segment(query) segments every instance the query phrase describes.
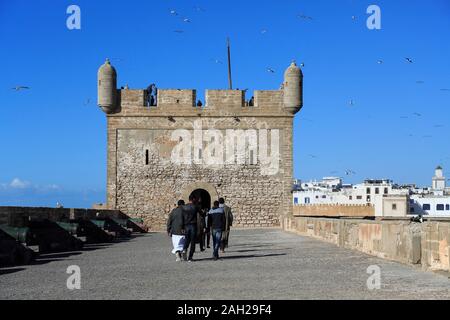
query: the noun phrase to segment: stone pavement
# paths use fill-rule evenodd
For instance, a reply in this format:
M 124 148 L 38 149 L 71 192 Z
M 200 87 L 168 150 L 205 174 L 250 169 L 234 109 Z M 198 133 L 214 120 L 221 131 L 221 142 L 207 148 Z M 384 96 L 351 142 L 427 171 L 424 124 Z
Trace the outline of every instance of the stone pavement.
M 16 268 L 0 269 L 0 299 L 450 299 L 450 281 L 448 276 L 422 271 L 417 268 L 379 259 L 322 242 L 273 229 L 259 230 L 233 230 L 231 238 L 231 247 L 220 262 L 210 260 L 211 252 L 196 254 L 194 263 L 176 263 L 174 256 L 170 254 L 170 239 L 164 234 L 150 234 L 136 237 L 130 240 L 114 244 L 91 246 L 80 252 L 47 255 L 40 258 L 35 265 Z M 81 290 L 71 291 L 66 288 L 66 268 L 71 265 L 78 265 L 81 269 Z M 373 265 L 380 266 L 382 274 L 382 286 L 380 290 L 367 290 L 367 268 Z

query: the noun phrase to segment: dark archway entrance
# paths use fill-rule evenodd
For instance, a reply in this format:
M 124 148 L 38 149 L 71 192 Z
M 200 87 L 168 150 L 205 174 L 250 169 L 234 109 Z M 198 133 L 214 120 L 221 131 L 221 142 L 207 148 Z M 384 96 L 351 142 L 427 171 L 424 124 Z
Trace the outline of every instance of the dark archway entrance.
M 196 197 L 195 198 L 199 201 L 199 204 L 203 210 L 204 209 L 209 210 L 211 207 L 211 198 L 210 193 L 203 189 L 197 189 L 190 194 Z

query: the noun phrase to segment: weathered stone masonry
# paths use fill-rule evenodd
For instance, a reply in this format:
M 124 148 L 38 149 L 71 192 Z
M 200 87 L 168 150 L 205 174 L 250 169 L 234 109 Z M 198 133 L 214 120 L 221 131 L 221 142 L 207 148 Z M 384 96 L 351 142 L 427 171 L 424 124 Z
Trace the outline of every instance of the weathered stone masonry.
M 120 210 L 129 215 L 142 217 L 153 230 L 162 230 L 168 214 L 178 199 L 186 199 L 195 190 L 202 189 L 208 192 L 213 201 L 222 195 L 233 208 L 237 227 L 267 227 L 280 226 L 283 217 L 292 212 L 291 190 L 292 186 L 292 137 L 293 117 L 300 109 L 302 102 L 302 77 L 300 69 L 292 64 L 285 73 L 284 90 L 254 92 L 255 102 L 251 107 L 245 105 L 245 92 L 240 90 L 206 90 L 206 106 L 196 107 L 196 90 L 158 90 L 158 106 L 146 108 L 145 103 L 147 91 L 143 90 L 115 90 L 116 72 L 108 62 L 99 69 L 99 104 L 107 115 L 108 134 L 107 197 L 107 208 Z M 210 166 L 203 164 L 177 164 L 173 162 L 172 153 L 179 142 L 171 138 L 174 131 L 181 129 L 194 132 L 194 123 L 201 126 L 203 130 L 212 129 L 219 130 L 225 138 L 227 130 L 253 130 L 266 129 L 270 144 L 272 131 L 279 131 L 279 170 L 274 174 L 264 176 L 260 159 L 252 160 L 256 155 L 245 150 L 247 160 L 245 164 L 226 164 L 222 166 Z

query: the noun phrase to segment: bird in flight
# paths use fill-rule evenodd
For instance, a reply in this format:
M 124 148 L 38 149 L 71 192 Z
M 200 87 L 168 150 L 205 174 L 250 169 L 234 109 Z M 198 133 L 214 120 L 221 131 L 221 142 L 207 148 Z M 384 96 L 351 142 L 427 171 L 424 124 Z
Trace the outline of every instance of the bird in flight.
M 300 67 L 305 67 L 305 63 L 302 62 L 300 65 Z
M 195 5 L 193 9 L 196 11 L 201 12 L 207 11 L 205 9 L 197 5 L 196 7 Z
M 350 170 L 346 170 L 345 172 L 346 176 L 348 176 L 356 174 L 354 171 L 349 169 Z
M 412 64 L 413 62 L 414 61 L 410 58 L 406 57 L 405 59 L 407 62 Z
M 178 14 L 176 10 L 172 9 L 170 9 L 170 14 L 176 16 L 178 16 Z
M 213 61 L 217 64 L 223 64 L 223 62 L 221 60 L 217 59 L 212 59 L 212 61 Z
M 267 68 L 267 72 L 271 73 L 275 73 L 275 70 L 271 68 Z
M 416 112 L 417 113 L 414 113 L 412 114 L 418 117 L 421 117 L 422 115 L 421 114 Z
M 425 82 L 421 80 L 416 81 L 417 84 L 424 84 Z
M 12 89 L 16 91 L 27 90 L 31 89 L 30 87 L 26 86 L 17 86 L 13 88 Z
M 185 32 L 182 30 L 174 30 L 175 33 L 179 33 L 180 34 Z
M 384 61 L 382 60 L 378 60 L 377 63 L 378 64 L 380 65 L 384 63 Z
M 261 32 L 261 34 L 266 34 L 268 32 L 267 29 L 262 29 Z
M 354 106 L 355 104 L 354 100 L 352 98 L 349 102 L 350 107 L 351 106 Z
M 91 99 L 89 98 L 84 102 L 84 106 L 86 106 L 90 104 L 91 103 Z
M 314 159 L 319 158 L 315 155 L 311 154 L 309 154 L 309 158 L 310 157 Z
M 304 14 L 300 14 L 299 13 L 298 18 L 306 20 L 312 20 L 314 19 L 310 16 L 308 16 Z
M 188 18 L 183 18 L 183 22 L 188 23 L 190 23 L 192 21 Z

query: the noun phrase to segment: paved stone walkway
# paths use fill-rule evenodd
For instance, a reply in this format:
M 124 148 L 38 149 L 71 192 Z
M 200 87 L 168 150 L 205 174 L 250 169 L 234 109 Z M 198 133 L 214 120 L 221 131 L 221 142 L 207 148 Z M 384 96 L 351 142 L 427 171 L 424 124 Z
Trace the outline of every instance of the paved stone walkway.
M 149 234 L 111 245 L 92 246 L 81 252 L 48 255 L 41 257 L 35 265 L 18 268 L 0 269 L 0 299 L 450 299 L 450 280 L 446 276 L 421 271 L 416 268 L 372 257 L 312 239 L 306 238 L 276 230 L 237 230 L 232 233 L 231 242 L 232 246 L 221 261 L 215 262 L 210 259 L 210 252 L 195 255 L 198 261 L 191 263 L 175 263 L 175 258 L 170 253 L 170 240 L 165 234 Z M 69 265 L 78 265 L 81 269 L 81 290 L 69 291 L 66 286 L 67 275 L 66 270 Z M 369 276 L 366 272 L 370 265 L 378 265 L 382 272 L 382 289 L 373 291 L 368 290 L 366 283 Z

